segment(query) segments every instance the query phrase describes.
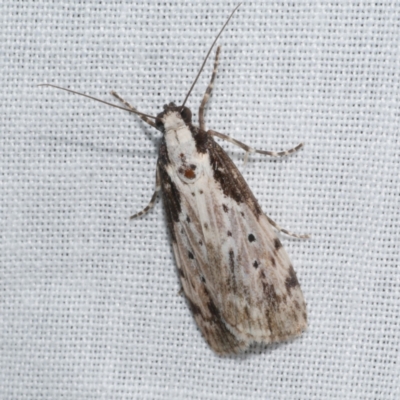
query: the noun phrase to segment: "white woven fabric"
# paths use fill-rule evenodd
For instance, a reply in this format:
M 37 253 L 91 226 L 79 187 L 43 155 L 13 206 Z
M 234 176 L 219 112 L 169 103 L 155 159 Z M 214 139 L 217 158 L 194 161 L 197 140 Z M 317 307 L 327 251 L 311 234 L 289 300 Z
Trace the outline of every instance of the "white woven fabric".
M 232 136 L 252 146 L 270 150 L 286 149 L 305 141 L 304 151 L 279 162 L 254 154 L 243 169 L 243 151 L 228 144 L 222 144 L 242 170 L 264 210 L 284 228 L 313 236 L 308 242 L 282 238 L 294 264 L 308 304 L 310 328 L 303 336 L 289 343 L 253 348 L 247 354 L 225 358 L 217 357 L 204 342 L 179 291 L 179 285 L 161 202 L 147 215 L 130 223 L 128 216 L 146 206 L 153 192 L 159 133 L 128 113 L 64 92 L 35 85 L 48 81 L 114 102 L 108 91 L 113 89 L 145 113 L 157 114 L 168 101 L 181 103 L 211 43 L 236 3 L 221 1 L 166 2 L 94 1 L 60 2 L 34 1 L 3 1 L 0 5 L 1 74 L 0 203 L 0 399 L 221 399 L 399 399 L 399 307 L 400 173 L 399 110 L 400 68 L 400 4 L 387 2 L 306 2 L 284 3 L 244 2 L 219 40 L 222 50 L 219 73 L 206 116 L 207 126 Z M 211 58 L 188 103 L 195 115 L 213 68 Z

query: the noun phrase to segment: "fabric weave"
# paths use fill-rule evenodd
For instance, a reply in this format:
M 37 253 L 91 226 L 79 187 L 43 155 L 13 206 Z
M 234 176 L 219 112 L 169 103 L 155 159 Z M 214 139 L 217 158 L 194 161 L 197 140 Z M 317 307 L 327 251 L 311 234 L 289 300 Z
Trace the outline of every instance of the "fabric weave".
M 145 216 L 131 222 L 127 218 L 147 205 L 154 189 L 156 156 L 160 134 L 134 116 L 78 96 L 36 85 L 47 81 L 114 102 L 109 91 L 113 89 L 143 112 L 156 116 L 166 102 L 182 102 L 213 39 L 236 4 L 229 1 L 185 2 L 78 1 L 62 2 L 4 0 L 0 5 L 1 75 L 0 198 L 0 399 L 232 399 L 399 399 L 399 284 L 400 196 L 399 167 L 400 5 L 395 2 L 244 2 L 219 40 L 222 47 L 218 77 L 206 114 L 207 127 L 229 135 L 253 147 L 269 150 L 288 149 L 304 141 L 305 148 L 289 158 L 277 160 L 254 154 L 243 168 L 243 152 L 230 144 L 221 143 L 242 171 L 264 211 L 286 229 L 312 235 L 306 242 L 281 236 L 299 278 L 309 308 L 309 330 L 296 341 L 265 347 L 254 347 L 243 355 L 219 359 L 200 336 L 180 290 L 161 201 Z M 212 72 L 213 54 L 187 104 L 197 120 L 198 108 Z

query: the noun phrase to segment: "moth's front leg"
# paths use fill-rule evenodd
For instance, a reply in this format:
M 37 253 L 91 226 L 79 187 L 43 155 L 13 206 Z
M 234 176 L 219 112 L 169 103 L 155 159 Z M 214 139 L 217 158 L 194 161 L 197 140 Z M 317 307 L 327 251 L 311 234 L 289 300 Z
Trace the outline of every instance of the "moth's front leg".
M 149 203 L 144 209 L 130 217 L 131 220 L 138 217 L 143 215 L 149 211 L 155 204 L 158 192 L 161 190 L 161 186 L 158 167 L 157 165 L 156 172 L 156 185 L 155 190 Z
M 130 110 L 136 113 L 139 112 L 138 110 L 125 100 L 118 95 L 115 91 L 112 91 L 111 94 L 112 95 L 116 98 L 122 103 Z M 141 119 L 148 124 L 157 129 L 155 123 L 151 120 L 148 118 L 144 116 L 140 116 Z

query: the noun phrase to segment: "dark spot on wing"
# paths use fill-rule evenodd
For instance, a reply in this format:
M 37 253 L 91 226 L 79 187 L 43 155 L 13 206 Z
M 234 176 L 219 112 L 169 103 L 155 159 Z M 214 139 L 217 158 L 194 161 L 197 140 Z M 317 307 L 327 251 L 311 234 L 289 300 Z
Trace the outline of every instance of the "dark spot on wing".
M 227 231 L 227 235 L 230 236 L 232 236 L 232 232 L 231 231 Z
M 179 273 L 182 278 L 186 278 L 185 277 L 184 271 L 180 268 L 178 268 Z
M 276 293 L 274 285 L 269 283 L 266 278 L 263 270 L 261 276 L 262 278 L 261 283 L 263 287 L 263 291 L 267 299 L 267 301 L 271 303 L 271 305 L 276 307 L 282 300 L 280 296 Z
M 190 164 L 191 171 L 192 169 L 193 171 L 198 167 L 196 165 L 192 164 Z
M 213 319 L 215 319 L 219 320 L 220 318 L 220 313 L 218 309 L 215 305 L 213 301 L 211 300 L 207 303 L 208 309 L 213 317 Z
M 194 256 L 192 252 L 190 251 L 188 251 L 188 256 L 190 259 L 194 259 Z
M 304 311 L 303 314 L 302 314 L 305 321 L 307 322 L 307 315 Z
M 200 307 L 195 304 L 191 299 L 187 297 L 187 300 L 189 304 L 189 306 L 194 316 L 201 315 L 202 315 L 202 313 Z
M 268 322 L 268 327 L 269 327 L 271 334 L 271 338 L 270 336 L 271 341 L 275 341 L 279 340 L 280 328 L 277 323 L 275 316 L 275 312 L 272 308 L 266 307 L 265 312 L 265 316 Z
M 278 250 L 282 247 L 282 245 L 279 239 L 277 238 L 275 238 L 274 241 L 274 246 L 275 250 L 279 251 Z
M 245 217 L 244 213 L 242 212 L 239 213 L 243 216 L 241 217 Z
M 199 192 L 201 194 L 203 194 L 203 190 L 200 189 Z
M 189 224 L 191 221 L 191 220 L 189 216 L 187 216 L 186 220 Z
M 292 288 L 299 286 L 299 281 L 298 283 L 297 277 L 292 265 L 290 265 L 289 270 L 289 276 L 286 278 L 285 283 L 286 288 L 289 294 L 290 294 Z
M 228 211 L 228 207 L 224 204 L 222 204 L 223 209 L 226 214 Z
M 206 281 L 203 275 L 201 278 L 201 280 L 204 284 Z
M 198 242 L 201 247 L 203 244 L 202 240 L 201 240 Z
M 253 263 L 253 267 L 256 268 L 258 268 L 259 264 L 258 261 L 254 261 Z
M 204 223 L 204 228 L 207 229 L 208 229 L 208 223 Z
M 184 171 L 183 175 L 188 179 L 194 179 L 196 176 L 195 172 L 190 168 L 186 168 Z
M 191 193 L 194 198 L 195 194 L 195 193 L 193 192 Z
M 235 254 L 232 248 L 229 251 L 229 266 L 231 275 L 228 278 L 227 284 L 231 291 L 231 293 L 237 293 L 238 287 L 237 289 L 237 284 L 235 270 Z
M 293 303 L 296 309 L 299 310 L 300 310 L 300 305 L 297 300 L 294 300 Z
M 276 267 L 276 262 L 274 257 L 272 256 L 270 257 L 271 263 L 271 265 L 274 267 Z
M 248 237 L 249 242 L 253 242 L 257 240 L 256 239 L 254 235 L 253 234 L 249 234 Z
M 234 273 L 235 262 L 235 258 L 233 249 L 230 249 L 229 252 L 229 265 L 232 273 Z

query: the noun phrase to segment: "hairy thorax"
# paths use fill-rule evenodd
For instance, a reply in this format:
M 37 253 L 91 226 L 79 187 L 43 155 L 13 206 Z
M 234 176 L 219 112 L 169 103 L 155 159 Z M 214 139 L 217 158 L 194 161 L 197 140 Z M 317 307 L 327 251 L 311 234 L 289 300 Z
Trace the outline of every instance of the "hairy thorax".
M 198 152 L 196 148 L 196 144 L 190 127 L 185 123 L 177 112 L 172 112 L 164 117 L 165 138 L 168 154 L 171 165 L 171 172 L 174 171 L 185 184 L 192 184 L 198 180 L 203 174 L 203 162 L 204 155 Z

